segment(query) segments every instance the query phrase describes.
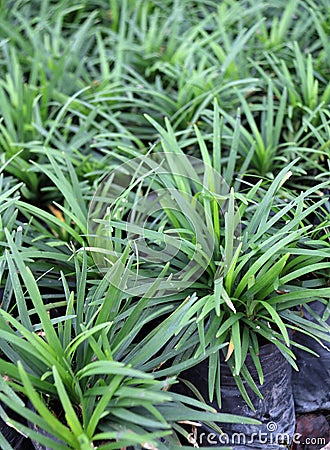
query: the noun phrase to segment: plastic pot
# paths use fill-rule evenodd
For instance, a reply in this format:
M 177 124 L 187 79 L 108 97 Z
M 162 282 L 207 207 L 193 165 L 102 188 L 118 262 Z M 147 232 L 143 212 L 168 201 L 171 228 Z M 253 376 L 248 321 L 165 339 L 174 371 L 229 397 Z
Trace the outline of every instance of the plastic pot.
M 9 443 L 14 450 L 33 450 L 33 446 L 29 439 L 24 436 L 18 432 L 15 428 L 11 427 L 5 422 L 0 418 L 0 431 L 5 438 Z M 18 421 L 22 420 L 20 416 L 19 416 L 14 412 L 10 411 L 8 414 L 13 418 Z M 8 408 L 5 404 L 0 403 L 0 407 L 6 412 L 7 412 Z
M 299 368 L 299 372 L 294 372 L 292 378 L 292 384 L 295 406 L 298 413 L 312 412 L 320 410 L 330 410 L 330 351 L 326 349 L 330 347 L 329 342 L 324 342 L 324 348 L 316 341 L 310 337 L 301 333 L 295 333 L 293 336 L 294 341 L 304 346 L 309 348 L 319 354 L 319 358 L 300 349 L 295 349 L 295 354 L 297 358 L 297 363 Z M 320 317 L 324 312 L 326 306 L 317 300 L 308 304 Z M 304 310 L 304 318 L 308 319 L 315 322 L 315 320 L 310 313 Z M 330 324 L 330 317 L 327 322 Z
M 285 441 L 283 446 L 283 439 L 290 442 L 295 432 L 295 414 L 291 383 L 291 367 L 274 344 L 267 344 L 260 347 L 260 359 L 264 374 L 264 384 L 259 386 L 256 369 L 249 355 L 246 361 L 247 366 L 264 398 L 260 399 L 244 382 L 245 387 L 255 407 L 255 412 L 251 410 L 241 396 L 230 370 L 226 362 L 221 363 L 220 372 L 222 400 L 221 410 L 215 400 L 211 404 L 214 408 L 222 413 L 229 413 L 254 418 L 260 421 L 262 425 L 232 424 L 218 424 L 224 433 L 223 437 L 203 424 L 196 429 L 197 434 L 196 439 L 199 446 L 204 447 L 231 447 L 235 450 L 265 449 L 270 450 L 284 450 L 288 448 Z M 186 379 L 196 386 L 204 399 L 208 399 L 208 363 L 205 361 L 181 374 L 181 378 Z M 192 395 L 182 383 L 180 383 L 179 391 L 188 395 Z
M 61 443 L 62 445 L 66 445 L 63 442 L 41 429 L 36 429 L 35 425 L 30 423 L 28 423 L 29 427 L 34 430 L 39 432 L 41 434 L 55 441 L 56 442 Z M 37 450 L 53 450 L 49 447 L 45 446 L 42 444 L 31 439 L 32 444 L 34 449 Z
M 63 442 L 53 436 L 42 429 L 40 429 L 34 424 L 28 421 L 28 425 L 32 430 L 36 431 L 42 435 L 47 437 L 63 445 L 65 445 Z M 53 450 L 49 447 L 45 446 L 42 444 L 31 439 L 32 444 L 34 449 L 37 450 Z M 34 412 L 35 412 L 35 410 L 31 403 L 28 403 L 28 407 Z

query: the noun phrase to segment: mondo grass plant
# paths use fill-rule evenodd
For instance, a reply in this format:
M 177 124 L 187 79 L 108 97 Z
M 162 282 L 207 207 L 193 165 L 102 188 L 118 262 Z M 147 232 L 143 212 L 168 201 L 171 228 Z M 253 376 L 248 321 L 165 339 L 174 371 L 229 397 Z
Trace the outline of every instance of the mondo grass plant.
M 191 335 L 192 328 L 180 325 L 182 319 L 196 301 L 196 296 L 188 297 L 174 312 L 167 304 L 161 308 L 149 307 L 147 299 L 143 298 L 135 304 L 105 278 L 88 289 L 86 255 L 82 264 L 76 263 L 77 288 L 72 292 L 63 274 L 62 281 L 66 302 L 62 315 L 54 314 L 50 306 L 46 307 L 37 283 L 23 257 L 24 250 L 19 250 L 12 233 L 6 232 L 9 247 L 6 251 L 7 266 L 17 306 L 16 314 L 0 310 L 1 371 L 0 400 L 8 409 L 0 408 L 1 417 L 5 422 L 33 440 L 55 450 L 71 448 L 76 450 L 91 449 L 97 445 L 98 449 L 145 448 L 186 448 L 179 440 L 180 435 L 183 442 L 191 442 L 190 435 L 184 426 L 194 425 L 198 421 L 217 422 L 221 421 L 255 423 L 259 422 L 237 416 L 218 413 L 204 403 L 167 391 L 175 381 L 175 375 L 196 362 L 185 355 L 198 342 Z M 171 376 L 159 377 L 154 373 L 161 365 L 174 358 L 176 362 L 171 365 Z M 149 327 L 150 322 L 167 314 L 159 326 Z M 22 420 L 12 420 L 10 410 L 19 415 Z M 12 449 L 2 436 L 2 449 Z M 220 348 L 223 344 L 216 348 L 208 348 L 204 357 Z
M 243 180 L 234 181 L 235 151 L 222 170 L 223 178 L 219 174 L 219 141 L 215 136 L 211 155 L 207 150 L 207 145 L 196 126 L 196 136 L 203 162 L 197 162 L 183 152 L 168 121 L 165 129 L 149 118 L 160 133 L 162 151 L 152 151 L 145 157 L 139 157 L 131 149 L 125 149 L 130 157 L 98 188 L 90 214 L 90 220 L 98 225 L 90 227 L 92 247 L 95 259 L 110 282 L 119 285 L 124 290 L 141 295 L 157 282 L 157 295 L 159 303 L 179 304 L 188 294 L 194 292 L 198 299 L 184 316 L 180 325 L 189 325 L 195 323 L 199 341 L 192 353 L 196 359 L 204 354 L 209 345 L 220 345 L 229 341 L 229 347 L 210 356 L 209 373 L 209 392 L 211 400 L 215 392 L 221 405 L 221 387 L 218 381 L 222 351 L 245 400 L 253 408 L 242 380 L 261 395 L 245 364 L 247 355 L 251 355 L 261 385 L 263 376 L 259 355 L 259 346 L 267 341 L 273 343 L 296 370 L 292 332 L 304 333 L 316 339 L 329 341 L 329 326 L 319 316 L 314 324 L 303 317 L 301 307 L 316 299 L 327 305 L 330 297 L 326 274 L 330 252 L 326 188 L 326 182 L 297 193 L 285 189 L 284 184 L 290 177 L 297 161 L 290 162 L 271 182 L 261 180 L 253 186 Z M 118 282 L 117 272 L 121 267 L 130 268 L 130 276 Z M 323 218 L 316 227 L 312 220 L 316 215 Z M 226 180 L 232 185 L 241 186 L 239 193 L 228 186 Z M 169 369 L 161 370 L 160 374 L 167 374 Z M 219 121 L 215 118 L 215 131 Z M 119 257 L 125 253 L 125 261 Z

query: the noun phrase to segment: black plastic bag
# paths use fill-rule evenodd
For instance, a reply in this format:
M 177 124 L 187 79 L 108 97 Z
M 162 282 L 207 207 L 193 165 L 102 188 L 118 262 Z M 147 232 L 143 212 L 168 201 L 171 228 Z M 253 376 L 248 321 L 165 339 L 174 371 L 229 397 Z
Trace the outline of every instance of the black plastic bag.
M 215 400 L 210 404 L 221 413 L 229 413 L 257 419 L 262 422 L 261 425 L 233 424 L 218 424 L 225 435 L 220 435 L 204 424 L 200 427 L 196 427 L 195 439 L 200 447 L 231 447 L 236 450 L 264 449 L 271 450 L 283 450 L 288 448 L 287 444 L 291 442 L 295 429 L 295 414 L 291 383 L 291 367 L 274 344 L 267 344 L 260 347 L 260 359 L 264 374 L 264 382 L 262 386 L 257 383 L 257 373 L 254 365 L 249 355 L 246 361 L 247 366 L 258 387 L 264 398 L 260 399 L 244 382 L 245 387 L 257 411 L 252 411 L 242 397 L 226 362 L 220 363 L 222 404 L 221 410 Z M 198 390 L 207 401 L 208 397 L 208 363 L 205 361 L 181 374 L 181 378 L 189 380 Z M 175 389 L 187 395 L 194 395 L 180 382 L 181 386 Z
M 34 448 L 30 440 L 21 434 L 14 428 L 10 426 L 0 418 L 0 431 L 5 438 L 14 450 L 33 450 Z M 18 416 L 15 412 L 9 411 L 7 406 L 1 403 L 0 402 L 0 407 L 13 418 L 18 421 L 22 420 L 20 416 Z
M 302 333 L 294 333 L 293 340 L 302 345 L 311 349 L 321 356 L 317 357 L 303 350 L 297 348 L 294 350 L 297 360 L 297 364 L 299 368 L 299 372 L 293 372 L 292 385 L 296 412 L 301 413 L 312 412 L 320 410 L 330 410 L 330 353 L 329 349 L 330 345 L 328 342 L 324 342 L 324 348 L 312 338 Z M 308 304 L 314 312 L 320 316 L 324 313 L 326 306 L 318 300 Z M 315 322 L 313 316 L 304 308 L 304 318 Z M 330 324 L 330 317 L 326 323 Z

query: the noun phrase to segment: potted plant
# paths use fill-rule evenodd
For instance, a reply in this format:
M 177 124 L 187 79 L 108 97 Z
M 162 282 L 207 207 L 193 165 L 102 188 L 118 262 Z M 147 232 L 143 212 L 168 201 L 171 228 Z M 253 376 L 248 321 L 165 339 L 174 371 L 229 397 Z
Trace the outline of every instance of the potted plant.
M 166 305 L 160 309 L 148 303 L 144 298 L 134 304 L 124 293 L 109 283 L 106 278 L 91 286 L 87 276 L 86 252 L 83 253 L 81 265 L 76 259 L 76 291 L 70 291 L 66 277 L 62 276 L 63 292 L 66 299 L 66 307 L 63 315 L 51 317 L 52 308 L 45 304 L 31 271 L 24 261 L 24 247 L 19 249 L 10 233 L 5 232 L 9 248 L 6 252 L 8 279 L 13 287 L 17 310 L 16 314 L 0 311 L 1 370 L 0 399 L 7 409 L 1 411 L 2 419 L 8 424 L 31 438 L 37 448 L 63 449 L 92 449 L 97 445 L 99 449 L 122 448 L 128 446 L 132 448 L 153 448 L 186 447 L 180 443 L 178 436 L 182 435 L 187 445 L 192 439 L 180 423 L 195 423 L 202 420 L 211 421 L 225 420 L 246 421 L 243 417 L 215 414 L 215 409 L 193 399 L 167 391 L 175 381 L 175 377 L 156 377 L 154 371 L 167 360 L 176 357 L 181 363 L 173 363 L 173 375 L 195 363 L 193 359 L 184 356 L 195 342 L 190 340 L 190 330 L 180 324 L 182 318 L 197 300 L 195 296 L 189 297 L 158 326 L 148 330 L 148 324 L 156 317 L 162 316 L 171 309 Z M 11 411 L 20 416 L 21 420 L 11 418 Z M 208 347 L 207 353 L 214 352 L 216 348 Z M 6 444 L 2 448 L 12 448 Z
M 257 416 L 263 423 L 262 431 L 275 438 L 270 425 L 276 421 L 277 435 L 293 435 L 295 421 L 290 376 L 290 366 L 297 370 L 293 348 L 297 347 L 315 353 L 292 340 L 292 333 L 303 333 L 318 341 L 322 339 L 329 340 L 328 327 L 322 319 L 316 324 L 300 316 L 300 305 L 307 304 L 315 299 L 326 302 L 330 295 L 324 279 L 319 279 L 316 288 L 305 283 L 301 278 L 328 264 L 329 243 L 317 239 L 314 228 L 307 221 L 308 217 L 326 201 L 322 198 L 310 204 L 308 198 L 325 187 L 325 182 L 296 195 L 284 190 L 283 185 L 290 177 L 296 161 L 286 165 L 268 185 L 261 180 L 254 185 L 232 181 L 237 153 L 235 139 L 226 167 L 222 169 L 217 131 L 219 120 L 215 110 L 213 152 L 209 154 L 206 144 L 196 126 L 196 144 L 199 148 L 202 159 L 190 157 L 183 152 L 168 121 L 165 129 L 149 118 L 161 135 L 161 148 L 142 157 L 130 149 L 121 149 L 129 156 L 110 176 L 99 188 L 90 209 L 90 231 L 95 260 L 108 279 L 115 284 L 115 273 L 121 266 L 117 257 L 125 248 L 130 255 L 130 276 L 124 281 L 127 290 L 141 295 L 161 277 L 156 293 L 160 303 L 178 304 L 187 292 L 197 292 L 198 300 L 183 318 L 182 325 L 196 323 L 199 342 L 192 353 L 196 359 L 204 354 L 208 345 L 220 345 L 229 340 L 229 345 L 223 356 L 218 351 L 210 356 L 206 375 L 201 377 L 202 390 L 218 408 L 221 404 L 221 380 L 223 376 L 235 381 L 245 403 L 231 404 L 230 410 L 240 408 L 247 415 Z M 190 381 L 197 381 L 201 370 L 200 365 L 190 371 Z M 220 368 L 223 360 L 228 363 L 231 375 L 221 374 Z M 279 378 L 274 379 L 273 367 L 277 367 L 277 362 L 281 370 Z M 240 427 L 224 427 L 228 432 L 241 431 Z M 166 369 L 156 372 L 164 375 L 168 373 Z M 273 448 L 282 448 L 281 442 Z M 236 189 L 230 188 L 227 183 L 234 185 Z

